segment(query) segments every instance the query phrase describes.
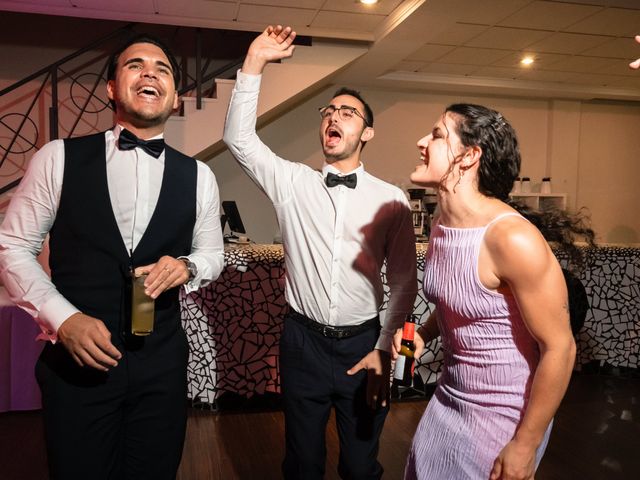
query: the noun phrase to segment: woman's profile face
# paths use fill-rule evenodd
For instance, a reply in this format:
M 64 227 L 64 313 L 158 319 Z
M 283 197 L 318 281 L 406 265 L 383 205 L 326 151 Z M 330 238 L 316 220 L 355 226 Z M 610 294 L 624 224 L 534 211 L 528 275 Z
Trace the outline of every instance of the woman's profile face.
M 411 182 L 417 185 L 428 187 L 446 186 L 448 180 L 455 164 L 464 150 L 457 133 L 456 124 L 453 115 L 447 112 L 440 117 L 429 134 L 418 141 L 417 145 L 420 155 L 420 163 L 410 175 Z

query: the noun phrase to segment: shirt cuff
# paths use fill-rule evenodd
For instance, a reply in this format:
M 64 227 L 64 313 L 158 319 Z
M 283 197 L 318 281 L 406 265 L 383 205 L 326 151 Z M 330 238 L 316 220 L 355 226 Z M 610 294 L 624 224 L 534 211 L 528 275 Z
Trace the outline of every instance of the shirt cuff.
M 383 332 L 381 332 L 378 339 L 376 344 L 375 349 L 385 351 L 392 354 L 393 335 Z
M 197 269 L 197 273 L 194 278 L 187 282 L 183 286 L 186 294 L 189 294 L 202 288 L 208 285 L 213 281 L 212 276 L 212 270 L 209 264 L 210 263 L 196 255 L 190 256 L 182 256 L 177 259 L 185 259 L 194 263 Z
M 37 338 L 41 340 L 47 340 L 56 343 L 57 339 L 57 332 L 60 327 L 68 318 L 76 313 L 81 312 L 69 302 L 61 295 L 55 295 L 44 303 L 38 313 L 37 321 L 41 328 L 42 332 Z
M 184 289 L 186 294 L 189 294 L 202 288 L 208 285 L 211 281 L 203 280 L 200 271 L 192 280 L 191 280 L 182 285 Z
M 237 91 L 251 92 L 259 90 L 261 83 L 262 75 L 247 74 L 239 70 L 237 71 L 236 82 L 234 88 Z

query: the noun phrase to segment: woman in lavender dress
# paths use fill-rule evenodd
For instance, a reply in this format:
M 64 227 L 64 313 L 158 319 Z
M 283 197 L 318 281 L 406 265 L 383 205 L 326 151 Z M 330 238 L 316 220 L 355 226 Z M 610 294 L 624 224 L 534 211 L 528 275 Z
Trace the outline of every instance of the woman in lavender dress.
M 567 388 L 575 358 L 575 343 L 570 329 L 567 291 L 560 266 L 544 237 L 535 225 L 543 216 L 528 213 L 524 216 L 509 204 L 509 195 L 520 168 L 520 157 L 515 131 L 500 113 L 478 105 L 459 104 L 448 107 L 429 135 L 417 142 L 422 162 L 411 175 L 411 181 L 417 185 L 437 188 L 439 209 L 433 223 L 424 276 L 425 295 L 437 308 L 417 332 L 416 343 L 419 353 L 427 342 L 440 335 L 444 356 L 443 371 L 436 390 L 417 429 L 408 459 L 404 478 L 437 480 L 532 479 L 547 443 L 554 415 Z

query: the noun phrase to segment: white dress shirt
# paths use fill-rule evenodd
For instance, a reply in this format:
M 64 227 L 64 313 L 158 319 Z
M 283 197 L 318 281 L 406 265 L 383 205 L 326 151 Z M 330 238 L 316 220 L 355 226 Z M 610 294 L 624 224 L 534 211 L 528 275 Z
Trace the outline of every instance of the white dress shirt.
M 0 229 L 0 274 L 12 301 L 36 318 L 43 332 L 41 338 L 56 341 L 58 327 L 68 318 L 79 310 L 59 293 L 36 259 L 55 220 L 59 204 L 64 172 L 64 140 L 55 140 L 44 145 L 32 158 L 26 173 L 15 193 Z M 121 128 L 118 124 L 113 130 L 105 132 L 107 177 L 110 199 L 121 236 L 129 251 L 135 249 L 148 225 L 158 200 L 164 169 L 165 151 L 157 159 L 138 148 L 126 151 L 116 148 Z M 197 202 L 191 254 L 187 258 L 197 266 L 198 275 L 185 286 L 187 293 L 204 286 L 219 276 L 224 264 L 224 250 L 220 220 L 218 188 L 212 171 L 202 162 L 197 162 Z
M 335 167 L 325 164 L 321 173 L 301 163 L 287 161 L 279 157 L 260 141 L 255 130 L 257 105 L 261 76 L 238 73 L 226 121 L 224 140 L 244 170 L 262 189 L 274 204 L 283 239 L 285 255 L 286 299 L 294 310 L 320 323 L 335 326 L 357 325 L 378 315 L 383 299 L 383 283 L 380 275 L 385 260 L 390 299 L 376 348 L 390 351 L 395 330 L 402 326 L 407 314 L 411 314 L 417 290 L 415 242 L 409 204 L 401 190 L 368 174 L 361 165 L 353 172 L 358 176 L 355 190 L 342 185 L 330 188 L 325 185 L 324 178 L 328 171 L 341 174 Z

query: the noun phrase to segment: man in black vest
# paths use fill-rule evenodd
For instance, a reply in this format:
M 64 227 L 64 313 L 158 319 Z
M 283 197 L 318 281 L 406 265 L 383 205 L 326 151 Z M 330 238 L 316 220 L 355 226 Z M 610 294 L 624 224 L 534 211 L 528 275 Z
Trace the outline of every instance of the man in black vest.
M 217 278 L 223 267 L 223 247 L 219 213 L 219 197 L 215 178 L 208 167 L 163 144 L 165 122 L 177 106 L 178 63 L 168 49 L 156 39 L 144 35 L 130 41 L 114 54 L 109 67 L 107 93 L 116 111 L 117 124 L 113 130 L 89 136 L 49 142 L 33 157 L 0 228 L 0 267 L 4 284 L 13 300 L 36 318 L 48 342 L 35 369 L 42 392 L 45 429 L 51 479 L 175 479 L 182 452 L 186 423 L 187 366 L 188 344 L 180 322 L 179 285 L 191 291 Z M 143 288 L 155 301 L 155 326 L 149 336 L 131 335 L 131 271 L 148 275 Z M 51 281 L 40 267 L 35 258 L 49 232 Z

